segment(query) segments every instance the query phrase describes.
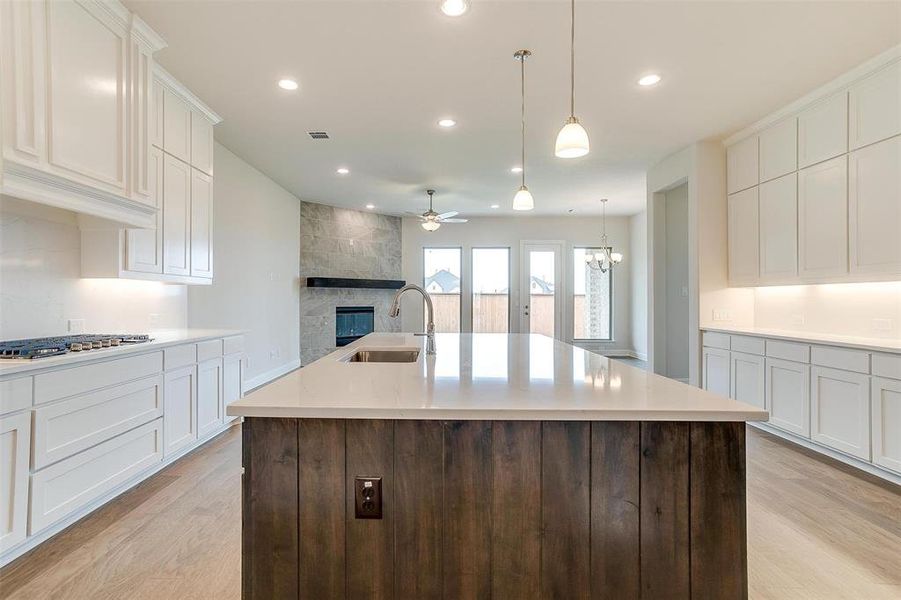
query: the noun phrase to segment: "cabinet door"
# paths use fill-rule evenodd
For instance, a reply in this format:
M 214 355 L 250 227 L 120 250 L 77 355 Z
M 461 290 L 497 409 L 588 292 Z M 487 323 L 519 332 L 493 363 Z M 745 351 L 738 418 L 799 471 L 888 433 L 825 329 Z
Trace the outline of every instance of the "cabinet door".
M 185 163 L 164 153 L 163 158 L 163 227 L 164 273 L 176 275 L 190 275 L 190 244 L 191 226 L 190 222 L 191 168 Z
M 703 376 L 702 387 L 706 390 L 728 398 L 730 394 L 730 353 L 726 350 L 705 347 L 703 350 Z
M 203 172 L 209 175 L 213 175 L 213 123 L 198 111 L 194 110 L 191 115 L 191 165 Z
M 851 153 L 849 157 L 849 203 L 850 269 L 852 273 L 901 274 L 901 137 L 894 137 Z
M 758 235 L 759 231 L 758 212 L 758 187 L 747 190 L 728 196 L 728 253 L 729 279 L 730 283 L 738 285 L 756 283 L 758 279 L 759 259 L 759 242 Z
M 126 88 L 127 32 L 122 24 L 115 21 L 99 4 L 69 1 L 45 2 L 47 14 L 47 106 L 48 161 L 55 172 L 90 186 L 105 189 L 122 196 L 126 195 Z
M 806 167 L 835 157 L 847 152 L 847 136 L 848 132 L 847 123 L 848 114 L 847 93 L 842 92 L 819 102 L 801 113 L 798 118 L 798 158 L 799 168 Z
M 219 427 L 223 422 L 223 362 L 221 358 L 206 361 L 198 365 L 198 389 L 197 393 L 198 435 L 202 437 Z
M 847 199 L 847 158 L 843 156 L 800 171 L 798 177 L 798 192 L 799 274 L 803 277 L 811 278 L 828 277 L 846 274 L 848 270 Z
M 31 412 L 24 412 L 13 416 L 0 418 L 0 551 L 4 551 L 24 540 L 27 532 L 27 517 L 30 443 L 31 431 Z
M 811 370 L 811 439 L 822 444 L 864 460 L 870 460 L 870 379 L 867 375 L 818 366 L 813 366 Z
M 731 194 L 757 185 L 759 176 L 758 169 L 758 136 L 752 136 L 727 148 L 727 191 Z
M 191 194 L 191 204 L 190 249 L 191 253 L 190 266 L 190 272 L 191 276 L 212 278 L 213 274 L 212 229 L 212 208 L 213 198 L 211 177 L 195 169 L 192 169 Z
M 151 140 L 151 144 L 161 149 L 163 148 L 164 128 L 164 93 L 165 87 L 159 80 L 154 77 L 152 84 L 152 100 L 150 106 Z
M 184 100 L 166 87 L 163 92 L 163 149 L 168 153 L 187 163 L 190 163 L 191 120 L 191 108 Z
M 243 396 L 243 357 L 239 354 L 225 356 L 223 366 L 223 408 L 222 412 L 225 422 L 229 422 L 237 417 L 226 415 L 225 407 L 229 404 L 238 400 Z
M 797 227 L 797 175 L 793 173 L 759 185 L 760 252 L 760 280 L 766 282 L 789 280 L 797 276 L 798 259 L 797 246 L 798 242 Z
M 901 61 L 896 61 L 851 87 L 849 94 L 849 141 L 851 150 L 897 135 L 901 133 Z
M 196 401 L 197 387 L 197 370 L 195 366 L 189 366 L 165 373 L 164 408 L 164 454 L 168 456 L 194 443 L 198 439 L 197 426 L 197 405 Z
M 149 194 L 152 202 L 157 208 L 155 229 L 127 229 L 126 234 L 126 268 L 130 271 L 146 273 L 163 273 L 163 233 L 164 229 L 162 205 L 163 179 L 163 153 L 159 148 L 150 147 L 148 158 L 148 174 L 150 178 Z
M 730 397 L 736 400 L 762 408 L 766 408 L 764 391 L 765 359 L 761 356 L 736 352 L 730 352 Z
M 759 166 L 761 182 L 769 181 L 797 170 L 797 117 L 791 117 L 769 127 L 759 134 Z
M 151 189 L 153 185 L 149 154 L 151 146 L 152 113 L 151 109 L 153 89 L 152 64 L 151 52 L 142 45 L 131 39 L 129 45 L 129 72 L 128 81 L 129 89 L 128 102 L 130 115 L 128 124 L 130 132 L 129 148 L 129 191 L 133 199 L 156 206 Z
M 765 378 L 767 408 L 770 413 L 769 424 L 803 437 L 810 438 L 810 369 L 809 365 L 778 359 L 767 358 L 765 362 L 766 367 Z
M 872 382 L 872 405 L 873 463 L 901 473 L 901 381 L 873 377 Z

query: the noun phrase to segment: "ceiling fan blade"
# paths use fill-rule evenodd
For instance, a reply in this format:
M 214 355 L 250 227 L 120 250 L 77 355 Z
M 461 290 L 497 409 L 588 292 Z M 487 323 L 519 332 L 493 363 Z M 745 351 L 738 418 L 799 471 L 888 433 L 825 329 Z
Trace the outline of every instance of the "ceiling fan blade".
M 460 218 L 452 218 L 448 219 L 441 219 L 440 221 L 443 223 L 464 223 L 468 222 L 468 219 Z
M 425 220 L 425 219 L 422 214 L 408 211 L 404 211 L 406 212 L 404 214 L 411 217 L 415 217 L 420 219 Z
M 450 218 L 455 216 L 460 213 L 457 211 L 450 211 L 438 215 L 438 219 L 443 219 Z

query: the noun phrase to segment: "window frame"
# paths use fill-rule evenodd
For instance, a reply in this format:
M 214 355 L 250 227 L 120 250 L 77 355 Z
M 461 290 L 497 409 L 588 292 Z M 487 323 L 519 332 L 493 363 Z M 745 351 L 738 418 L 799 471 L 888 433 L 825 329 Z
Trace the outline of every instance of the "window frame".
M 575 324 L 576 320 L 575 301 L 575 273 L 573 273 L 573 284 L 570 291 L 570 306 L 573 313 L 571 334 L 573 343 L 607 343 L 615 341 L 614 328 L 614 313 L 615 309 L 614 298 L 614 283 L 616 267 L 612 267 L 608 270 L 609 276 L 608 303 L 609 307 L 608 316 L 608 324 L 609 338 L 581 338 L 575 336 Z M 572 245 L 572 251 L 571 258 L 575 259 L 575 250 L 601 249 L 605 248 L 612 252 L 612 246 L 603 247 L 598 245 Z M 573 269 L 575 269 L 575 260 L 572 264 Z
M 497 246 L 474 246 L 470 247 L 470 276 L 471 276 L 469 293 L 470 315 L 469 327 L 470 333 L 476 333 L 474 330 L 474 305 L 473 298 L 475 293 L 474 288 L 474 255 L 476 250 L 507 250 L 507 276 L 508 282 L 507 303 L 507 325 L 506 334 L 510 334 L 512 331 L 512 249 L 510 246 L 499 245 Z
M 423 245 L 420 255 L 421 261 L 421 280 L 420 285 L 426 290 L 425 276 L 425 255 L 427 250 L 458 250 L 459 254 L 460 277 L 459 308 L 458 329 L 457 334 L 462 334 L 464 330 L 463 315 L 464 270 L 464 250 L 462 246 L 456 245 L 431 245 L 427 246 Z M 425 299 L 423 299 L 422 307 L 423 323 L 423 330 L 426 330 L 428 312 L 427 314 Z

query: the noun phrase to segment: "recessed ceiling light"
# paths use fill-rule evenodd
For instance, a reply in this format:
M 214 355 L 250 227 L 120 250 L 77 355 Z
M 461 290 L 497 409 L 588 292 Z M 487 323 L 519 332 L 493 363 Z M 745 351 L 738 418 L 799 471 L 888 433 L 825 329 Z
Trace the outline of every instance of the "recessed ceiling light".
M 655 85 L 661 81 L 661 77 L 657 74 L 650 74 L 640 78 L 637 83 L 642 86 L 651 86 Z
M 441 11 L 446 15 L 453 17 L 460 16 L 469 10 L 469 0 L 442 0 L 440 4 Z
M 375 205 L 370 203 L 371 204 L 366 204 L 366 208 L 370 210 L 373 210 L 375 207 Z
M 299 85 L 297 81 L 293 79 L 289 78 L 283 78 L 278 81 L 278 86 L 285 90 L 293 91 L 298 89 Z
M 523 170 L 524 169 L 520 166 L 515 166 L 510 169 L 511 173 L 521 173 Z
M 490 205 L 490 208 L 495 209 L 499 208 L 499 204 L 494 204 Z
M 342 175 L 346 175 L 350 172 L 348 168 L 344 167 L 341 167 L 336 170 L 336 174 Z
M 444 128 L 449 128 L 453 127 L 458 123 L 453 119 L 447 118 L 443 118 L 438 121 L 438 125 Z

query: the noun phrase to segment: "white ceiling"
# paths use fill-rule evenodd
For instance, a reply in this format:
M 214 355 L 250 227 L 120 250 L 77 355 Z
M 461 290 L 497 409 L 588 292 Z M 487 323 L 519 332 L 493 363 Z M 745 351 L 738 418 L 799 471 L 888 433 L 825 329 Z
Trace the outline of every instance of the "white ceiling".
M 126 2 L 169 42 L 158 61 L 224 117 L 216 139 L 304 200 L 357 208 L 373 202 L 381 213 L 424 209 L 426 188 L 437 188 L 436 209 L 458 209 L 465 215 L 509 213 L 519 178 L 508 170 L 519 161 L 519 68 L 511 54 L 520 47 L 533 50 L 527 65 L 527 183 L 535 196 L 536 214 L 597 214 L 599 197 L 610 197 L 609 214 L 632 214 L 644 208 L 644 173 L 650 164 L 696 140 L 725 137 L 899 42 L 901 4 L 893 2 L 609 2 L 577 1 L 576 111 L 591 136 L 592 151 L 586 158 L 565 160 L 553 157 L 554 138 L 568 114 L 568 2 L 552 0 L 537 2 L 472 0 L 472 11 L 457 20 L 443 16 L 436 0 L 404 1 L 140 1 Z M 660 72 L 664 81 L 654 88 L 640 88 L 635 81 L 647 72 Z M 298 92 L 283 92 L 275 82 L 285 75 L 300 81 Z M 438 128 L 435 121 L 449 115 L 460 123 L 452 131 Z M 314 142 L 305 132 L 325 129 L 333 139 Z M 345 177 L 334 174 L 340 165 L 352 171 Z

